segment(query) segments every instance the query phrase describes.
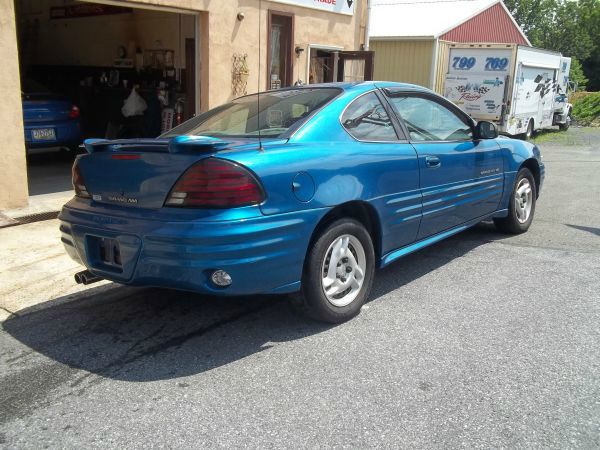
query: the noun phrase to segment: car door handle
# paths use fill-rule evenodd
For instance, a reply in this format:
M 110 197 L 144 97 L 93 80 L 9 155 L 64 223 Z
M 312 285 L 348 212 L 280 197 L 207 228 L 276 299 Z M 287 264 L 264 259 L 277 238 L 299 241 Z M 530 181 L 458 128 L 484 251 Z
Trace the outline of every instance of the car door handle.
M 436 168 L 441 166 L 441 162 L 439 158 L 435 156 L 426 156 L 425 158 L 426 166 L 429 168 Z

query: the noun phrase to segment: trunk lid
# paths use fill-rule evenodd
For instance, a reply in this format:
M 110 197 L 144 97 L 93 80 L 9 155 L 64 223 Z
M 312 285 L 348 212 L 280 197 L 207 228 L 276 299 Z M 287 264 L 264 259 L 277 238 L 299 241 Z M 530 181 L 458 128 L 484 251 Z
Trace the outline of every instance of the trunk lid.
M 225 140 L 207 137 L 187 136 L 179 136 L 171 139 L 164 139 L 86 140 L 84 144 L 89 154 L 78 157 L 77 164 L 87 189 L 94 202 L 122 206 L 129 208 L 138 208 L 157 209 L 163 207 L 166 197 L 178 179 L 191 165 L 200 160 L 220 153 L 251 152 L 259 151 L 257 139 Z
M 25 124 L 34 124 L 53 123 L 57 122 L 68 121 L 71 108 L 71 103 L 61 99 L 44 96 L 28 96 L 23 101 L 23 116 Z

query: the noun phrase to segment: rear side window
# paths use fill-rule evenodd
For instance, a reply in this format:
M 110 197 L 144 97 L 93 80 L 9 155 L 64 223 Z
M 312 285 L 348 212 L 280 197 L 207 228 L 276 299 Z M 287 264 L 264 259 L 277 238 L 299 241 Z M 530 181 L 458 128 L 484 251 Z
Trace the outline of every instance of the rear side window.
M 341 118 L 342 125 L 348 133 L 358 140 L 365 141 L 394 141 L 399 140 L 397 136 L 387 112 L 375 93 L 371 92 L 356 99 L 346 108 Z
M 411 141 L 443 141 L 466 140 L 472 139 L 472 132 L 470 126 L 466 124 L 463 120 L 453 112 L 444 106 L 432 100 L 426 98 L 407 96 L 397 96 L 389 98 L 393 107 L 403 120 L 409 132 Z

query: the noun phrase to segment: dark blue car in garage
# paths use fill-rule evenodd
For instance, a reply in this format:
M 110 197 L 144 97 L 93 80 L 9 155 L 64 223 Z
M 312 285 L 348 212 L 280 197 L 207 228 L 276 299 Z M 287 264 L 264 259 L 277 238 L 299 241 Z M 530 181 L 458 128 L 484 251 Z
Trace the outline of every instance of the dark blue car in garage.
M 22 83 L 22 100 L 25 135 L 25 141 L 28 152 L 33 149 L 66 148 L 75 150 L 81 141 L 80 113 L 79 108 L 63 96 L 54 93 L 35 81 L 26 79 Z

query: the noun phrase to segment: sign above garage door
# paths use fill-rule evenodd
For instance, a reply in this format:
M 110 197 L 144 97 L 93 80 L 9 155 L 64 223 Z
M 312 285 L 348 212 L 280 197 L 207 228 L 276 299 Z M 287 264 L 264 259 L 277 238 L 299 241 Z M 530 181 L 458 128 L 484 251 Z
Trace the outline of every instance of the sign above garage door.
M 80 4 L 50 7 L 50 19 L 58 19 L 75 18 L 97 16 L 130 13 L 133 11 L 131 8 L 125 7 L 96 4 L 86 4 Z
M 275 2 L 322 10 L 334 13 L 349 15 L 354 15 L 354 6 L 357 0 L 271 0 Z

